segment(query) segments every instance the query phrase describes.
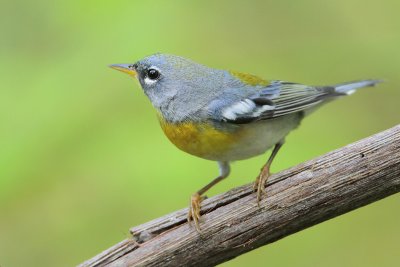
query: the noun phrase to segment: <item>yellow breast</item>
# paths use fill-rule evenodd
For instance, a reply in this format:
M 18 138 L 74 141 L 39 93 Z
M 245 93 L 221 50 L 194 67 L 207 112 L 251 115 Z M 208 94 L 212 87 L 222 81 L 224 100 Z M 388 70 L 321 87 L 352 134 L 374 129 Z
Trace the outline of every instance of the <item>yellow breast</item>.
M 176 123 L 168 123 L 159 116 L 160 123 L 163 130 L 168 139 L 180 149 L 195 156 L 213 160 L 218 160 L 236 144 L 243 134 L 243 130 L 239 128 L 235 131 L 222 131 L 217 129 L 210 123 L 196 123 L 190 122 Z

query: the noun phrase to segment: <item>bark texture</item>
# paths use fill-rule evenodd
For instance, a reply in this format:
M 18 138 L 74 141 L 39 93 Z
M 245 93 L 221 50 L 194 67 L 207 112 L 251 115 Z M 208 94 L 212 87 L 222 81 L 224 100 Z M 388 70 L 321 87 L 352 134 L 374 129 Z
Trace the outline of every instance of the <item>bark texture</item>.
M 245 185 L 203 201 L 201 226 L 202 234 L 197 233 L 193 225 L 189 225 L 186 220 L 187 208 L 177 211 L 131 229 L 132 238 L 121 242 L 82 264 L 79 266 L 213 266 L 316 224 L 350 211 L 396 193 L 400 191 L 400 124 L 390 129 L 341 148 L 271 176 L 266 188 L 267 196 L 262 199 L 259 208 L 256 203 L 256 195 L 252 189 L 252 184 Z

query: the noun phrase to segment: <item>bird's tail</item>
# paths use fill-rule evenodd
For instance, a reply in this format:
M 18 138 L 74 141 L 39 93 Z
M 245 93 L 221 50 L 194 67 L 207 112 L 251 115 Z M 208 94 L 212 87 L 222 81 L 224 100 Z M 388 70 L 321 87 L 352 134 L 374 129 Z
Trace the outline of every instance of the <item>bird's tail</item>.
M 361 80 L 359 81 L 355 81 L 338 84 L 334 85 L 335 92 L 341 94 L 349 95 L 355 92 L 356 90 L 360 88 L 373 86 L 377 84 L 378 83 L 382 82 L 382 80 Z

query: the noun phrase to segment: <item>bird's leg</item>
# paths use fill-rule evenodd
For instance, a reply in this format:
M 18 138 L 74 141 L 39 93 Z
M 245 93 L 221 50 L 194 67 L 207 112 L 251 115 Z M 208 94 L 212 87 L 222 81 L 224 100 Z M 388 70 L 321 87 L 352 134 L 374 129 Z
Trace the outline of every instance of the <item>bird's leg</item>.
M 259 205 L 261 199 L 262 193 L 266 193 L 265 189 L 266 183 L 270 175 L 270 167 L 273 160 L 280 149 L 284 143 L 284 140 L 281 140 L 275 145 L 271 154 L 268 160 L 264 166 L 262 168 L 260 173 L 257 177 L 255 182 L 253 188 L 257 193 L 257 204 Z
M 189 223 L 192 219 L 194 221 L 195 225 L 197 231 L 200 232 L 199 221 L 201 214 L 200 215 L 201 207 L 201 202 L 204 198 L 202 195 L 208 190 L 216 184 L 228 176 L 230 172 L 230 167 L 228 162 L 218 162 L 219 167 L 220 175 L 208 184 L 202 188 L 194 194 L 191 197 L 188 215 L 188 221 Z

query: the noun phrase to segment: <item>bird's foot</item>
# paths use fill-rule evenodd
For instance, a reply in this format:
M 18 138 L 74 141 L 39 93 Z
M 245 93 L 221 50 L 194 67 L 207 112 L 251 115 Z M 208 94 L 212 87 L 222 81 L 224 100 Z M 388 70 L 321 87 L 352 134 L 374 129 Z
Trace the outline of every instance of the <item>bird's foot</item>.
M 256 191 L 257 195 L 257 205 L 259 206 L 262 196 L 262 194 L 266 194 L 265 186 L 270 175 L 270 173 L 269 166 L 264 166 L 261 170 L 260 174 L 257 177 L 253 187 L 253 190 Z
M 199 193 L 196 193 L 192 195 L 191 198 L 188 215 L 187 219 L 189 223 L 193 220 L 194 223 L 197 231 L 198 232 L 200 233 L 199 221 L 201 216 L 200 212 L 201 210 L 201 201 L 203 200 L 203 196 L 202 198 Z

